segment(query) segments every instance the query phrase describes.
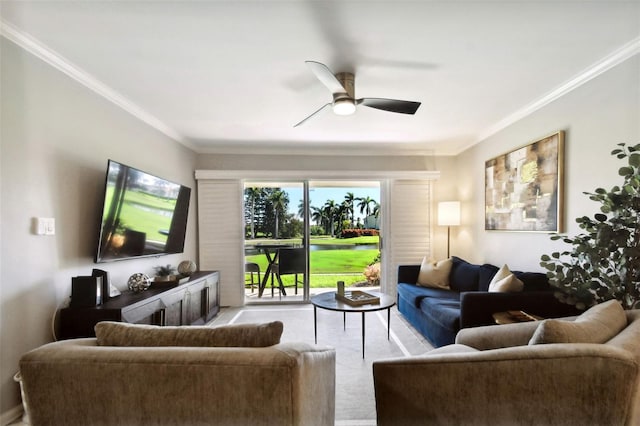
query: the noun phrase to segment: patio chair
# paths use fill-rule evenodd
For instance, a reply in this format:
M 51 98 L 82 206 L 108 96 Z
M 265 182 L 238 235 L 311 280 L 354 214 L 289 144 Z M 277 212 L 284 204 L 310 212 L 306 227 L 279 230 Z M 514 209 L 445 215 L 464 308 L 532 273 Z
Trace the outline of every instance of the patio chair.
M 276 262 L 272 265 L 271 276 L 272 298 L 274 291 L 274 283 L 273 279 L 274 275 L 278 281 L 281 294 L 286 295 L 285 287 L 280 276 L 284 275 L 295 275 L 294 280 L 295 293 L 297 296 L 298 283 L 303 284 L 303 281 L 299 281 L 298 275 L 302 275 L 303 277 L 306 269 L 306 263 L 305 248 L 283 248 L 278 250 Z
M 245 263 L 245 273 L 249 273 L 249 278 L 245 277 L 245 288 L 249 285 L 253 294 L 254 289 L 254 285 L 260 285 L 261 278 L 260 277 L 260 268 L 258 264 L 253 262 Z M 254 275 L 257 274 L 257 281 L 254 282 Z

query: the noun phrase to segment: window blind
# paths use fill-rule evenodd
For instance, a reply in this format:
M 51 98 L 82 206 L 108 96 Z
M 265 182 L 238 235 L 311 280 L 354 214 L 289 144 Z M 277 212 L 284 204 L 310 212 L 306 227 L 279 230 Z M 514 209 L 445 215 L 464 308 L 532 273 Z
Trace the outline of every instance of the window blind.
M 430 257 L 432 239 L 431 218 L 431 203 L 432 193 L 431 180 L 388 180 L 384 186 L 383 207 L 386 214 L 383 220 L 383 257 L 382 272 L 384 276 L 382 283 L 382 291 L 391 295 L 396 295 L 398 265 L 406 264 L 419 264 L 425 256 Z
M 199 261 L 201 270 L 213 270 L 220 271 L 220 305 L 225 306 L 240 306 L 244 304 L 244 287 L 238 283 L 244 283 L 243 248 L 244 238 L 242 216 L 242 183 L 238 180 L 198 180 L 198 212 L 199 234 Z

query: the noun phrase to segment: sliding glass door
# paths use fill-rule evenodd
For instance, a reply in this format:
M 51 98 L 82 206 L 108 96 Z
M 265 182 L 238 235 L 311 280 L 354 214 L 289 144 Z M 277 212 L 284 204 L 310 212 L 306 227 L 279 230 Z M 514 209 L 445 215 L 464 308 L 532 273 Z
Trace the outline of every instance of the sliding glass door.
M 343 281 L 346 287 L 378 287 L 380 274 L 380 185 L 378 181 L 345 181 L 328 180 L 326 181 L 309 181 L 309 206 L 311 222 L 310 231 L 310 294 L 328 291 L 335 291 L 338 281 Z
M 300 302 L 304 300 L 307 277 L 307 251 L 305 241 L 305 227 L 304 182 L 267 182 L 253 181 L 244 183 L 244 207 L 245 301 L 249 303 L 274 302 Z
M 252 303 L 306 302 L 312 294 L 335 290 L 338 281 L 343 281 L 347 287 L 378 287 L 380 283 L 380 183 L 376 181 L 324 181 L 276 182 L 246 181 L 244 185 L 244 204 L 245 302 Z

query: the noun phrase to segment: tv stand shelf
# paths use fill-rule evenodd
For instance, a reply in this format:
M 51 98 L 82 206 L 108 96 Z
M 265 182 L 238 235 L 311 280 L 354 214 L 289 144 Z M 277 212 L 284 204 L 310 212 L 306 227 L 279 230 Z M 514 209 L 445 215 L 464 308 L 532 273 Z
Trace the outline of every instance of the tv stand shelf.
M 110 299 L 106 303 L 92 307 L 70 307 L 60 310 L 59 339 L 65 339 L 95 336 L 94 325 L 101 321 L 118 321 L 130 323 L 159 325 L 163 326 L 192 325 L 203 325 L 215 317 L 219 310 L 219 271 L 201 271 L 192 274 L 186 283 L 176 284 L 154 283 L 148 290 L 141 292 L 124 291 L 120 296 Z

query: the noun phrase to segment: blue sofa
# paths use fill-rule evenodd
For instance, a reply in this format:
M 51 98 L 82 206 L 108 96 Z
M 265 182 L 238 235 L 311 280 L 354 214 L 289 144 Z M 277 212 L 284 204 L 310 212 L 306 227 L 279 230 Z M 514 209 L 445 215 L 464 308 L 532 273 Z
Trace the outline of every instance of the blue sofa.
M 511 310 L 522 310 L 528 313 L 548 318 L 576 315 L 580 313 L 574 306 L 565 304 L 556 299 L 544 273 L 512 271 L 525 284 L 522 292 L 508 293 L 488 292 L 490 281 L 500 268 L 491 264 L 475 265 L 457 257 L 452 257 L 453 263 L 449 277 L 450 290 L 423 287 L 416 285 L 421 265 L 400 265 L 398 269 L 397 302 L 398 309 L 408 321 L 436 347 L 452 344 L 459 330 L 463 328 L 495 324 L 493 313 Z

